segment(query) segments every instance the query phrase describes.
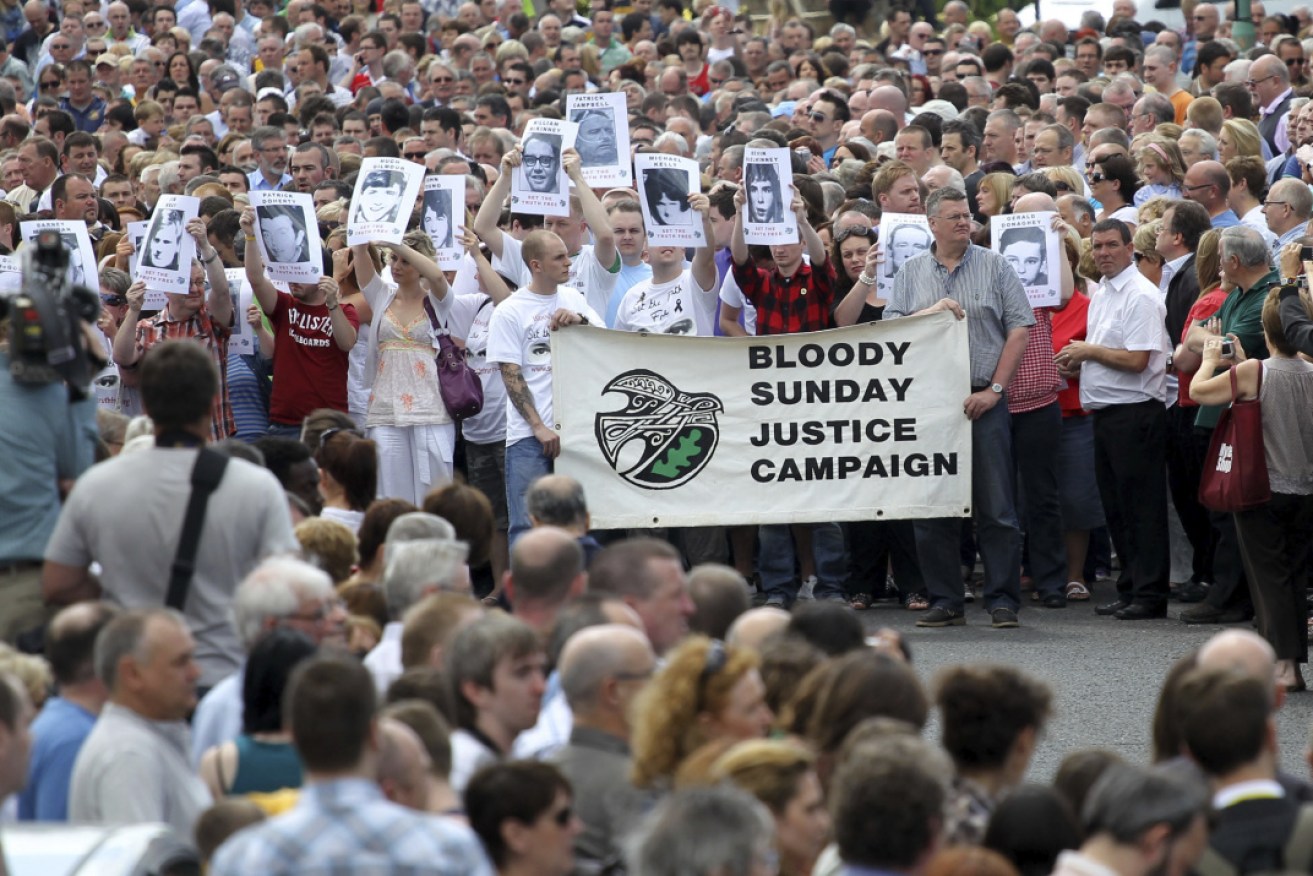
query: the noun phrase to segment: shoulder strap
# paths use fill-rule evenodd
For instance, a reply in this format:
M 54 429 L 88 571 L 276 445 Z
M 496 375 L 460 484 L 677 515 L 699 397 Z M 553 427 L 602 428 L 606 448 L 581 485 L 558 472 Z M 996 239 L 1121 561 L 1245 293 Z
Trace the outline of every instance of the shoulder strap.
M 1231 862 L 1210 846 L 1205 849 L 1193 867 L 1193 872 L 1198 876 L 1240 876 L 1240 872 Z
M 165 605 L 178 611 L 184 610 L 190 583 L 195 570 L 195 563 L 209 496 L 219 486 L 228 463 L 228 457 L 203 446 L 199 452 L 191 474 L 192 489 L 185 515 L 182 531 L 172 566 Z
M 428 295 L 426 294 L 423 299 L 423 306 L 432 327 L 436 330 L 440 330 L 442 327 L 438 319 L 436 312 Z
M 1301 806 L 1289 839 L 1284 850 L 1284 861 L 1287 871 L 1308 872 L 1313 868 L 1313 804 L 1306 804 Z
M 476 315 L 485 307 L 492 303 L 492 300 L 490 296 L 485 295 L 485 298 L 476 311 Z

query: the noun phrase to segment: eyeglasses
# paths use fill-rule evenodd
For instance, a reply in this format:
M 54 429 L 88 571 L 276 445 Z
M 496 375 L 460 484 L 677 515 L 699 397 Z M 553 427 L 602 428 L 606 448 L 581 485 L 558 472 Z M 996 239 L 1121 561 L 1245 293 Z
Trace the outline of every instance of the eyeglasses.
M 529 156 L 525 155 L 522 162 L 527 167 L 549 167 L 556 164 L 557 159 L 553 156 Z
M 448 77 L 432 77 L 430 81 L 435 84 L 442 83 L 450 83 L 455 81 L 454 77 L 446 76 Z
M 412 151 L 403 153 L 403 157 L 408 160 L 423 161 L 427 153 L 424 151 Z
M 284 620 L 291 621 L 300 621 L 313 624 L 321 624 L 334 614 L 345 610 L 346 606 L 344 602 L 337 600 L 332 600 L 321 604 L 316 611 L 305 614 L 298 613 L 285 616 Z
M 1054 181 L 1055 190 L 1059 191 L 1068 192 L 1072 191 L 1072 187 L 1067 183 L 1060 180 Z
M 49 88 L 57 88 L 62 84 L 60 80 L 49 80 L 47 81 L 43 81 L 39 83 L 40 87 L 44 89 Z
M 526 80 L 522 78 L 513 78 L 507 77 L 502 80 L 505 85 L 522 85 L 526 84 Z
M 1287 202 L 1275 201 L 1264 201 L 1261 205 L 1265 208 L 1277 206 L 1291 207 Z
M 823 113 L 819 112 L 811 112 L 809 115 L 810 120 L 817 123 L 825 123 L 831 121 L 831 119 Z
M 353 436 L 358 439 L 363 439 L 364 436 L 356 429 L 336 427 L 326 430 L 320 434 L 319 442 L 319 446 L 322 450 L 333 437 L 340 433 L 345 433 Z
M 944 54 L 946 50 L 940 49 L 927 49 L 923 51 L 923 54 L 929 57 L 932 56 L 940 56 Z
M 1206 184 L 1186 185 L 1182 186 L 1184 191 L 1192 191 L 1204 188 L 1212 187 L 1215 184 L 1207 183 Z
M 699 678 L 697 689 L 697 704 L 696 713 L 701 713 L 704 707 L 705 689 L 710 679 L 723 670 L 728 662 L 728 654 L 726 646 L 722 640 L 713 639 L 707 651 L 703 668 Z
M 119 295 L 100 294 L 101 302 L 107 306 L 120 306 L 126 303 L 126 297 Z
M 1285 62 L 1288 67 L 1297 67 L 1302 65 L 1306 62 L 1304 58 L 1292 58 L 1285 61 Z
M 1254 80 L 1246 80 L 1245 84 L 1250 89 L 1256 89 L 1261 83 L 1271 79 L 1279 78 L 1274 74 Z

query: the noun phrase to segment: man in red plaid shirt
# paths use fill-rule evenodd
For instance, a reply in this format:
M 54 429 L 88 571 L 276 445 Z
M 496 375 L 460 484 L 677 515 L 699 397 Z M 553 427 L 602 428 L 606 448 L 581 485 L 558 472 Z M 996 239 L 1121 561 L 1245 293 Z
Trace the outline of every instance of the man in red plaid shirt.
M 751 265 L 743 228 L 747 187 L 741 187 L 735 195 L 736 215 L 730 244 L 733 276 L 744 297 L 757 309 L 756 328 L 758 336 L 778 335 L 821 330 L 833 327 L 832 311 L 835 301 L 835 271 L 824 245 L 808 221 L 805 203 L 794 187 L 790 206 L 797 218 L 800 242 L 770 246 L 774 266 L 768 270 Z M 787 608 L 798 596 L 800 583 L 794 575 L 794 552 L 790 529 L 787 525 L 764 525 L 759 528 L 760 545 L 759 574 L 767 605 Z M 813 597 L 847 603 L 842 583 L 846 568 L 842 530 L 834 522 L 812 524 L 812 544 L 816 569 Z M 804 249 L 811 262 L 803 261 Z

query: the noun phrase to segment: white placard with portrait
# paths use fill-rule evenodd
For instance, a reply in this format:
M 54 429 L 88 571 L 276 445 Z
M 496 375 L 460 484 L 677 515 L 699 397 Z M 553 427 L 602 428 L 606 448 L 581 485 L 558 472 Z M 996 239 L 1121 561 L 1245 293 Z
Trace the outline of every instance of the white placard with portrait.
M 432 241 L 437 254 L 439 266 L 444 270 L 454 270 L 459 268 L 463 254 L 464 214 L 466 178 L 462 175 L 448 174 L 431 174 L 425 177 L 421 225 Z
M 352 199 L 347 228 L 348 245 L 372 243 L 401 243 L 422 185 L 425 169 L 423 165 L 399 158 L 373 157 L 362 160 Z
M 153 212 L 141 249 L 134 279 L 145 281 L 147 288 L 175 295 L 187 295 L 190 282 L 192 262 L 196 254 L 196 242 L 186 231 L 187 223 L 198 216 L 200 200 L 195 197 L 179 195 L 161 195 Z
M 695 160 L 678 156 L 658 153 L 642 153 L 635 156 L 635 166 L 648 246 L 667 246 L 702 247 L 707 245 L 703 217 L 689 206 L 688 195 L 700 192 L 699 168 Z
M 575 145 L 577 125 L 561 120 L 538 118 L 528 121 L 521 143 L 522 159 L 520 166 L 513 170 L 511 186 L 511 212 L 549 216 L 569 216 L 569 211 L 570 182 L 562 161 L 562 153 Z
M 58 232 L 65 250 L 68 254 L 68 277 L 70 284 L 83 286 L 98 291 L 99 285 L 97 266 L 94 250 L 85 222 L 78 220 L 35 220 L 20 223 L 20 234 L 24 243 L 30 245 L 40 232 L 50 230 Z
M 273 192 L 251 191 L 249 197 L 256 214 L 255 229 L 257 240 L 267 275 L 272 279 L 303 284 L 318 283 L 324 271 L 319 233 L 311 194 L 298 192 Z
M 582 176 L 591 188 L 631 187 L 634 181 L 629 159 L 630 149 L 626 96 L 622 91 L 592 94 L 571 94 L 566 97 L 566 119 L 578 126 L 575 148 L 580 154 Z
M 21 258 L 14 255 L 0 256 L 0 298 L 8 298 L 21 291 L 23 283 L 23 276 Z
M 1004 257 L 1019 277 L 1032 307 L 1055 307 L 1061 305 L 1061 241 L 1058 233 L 1051 228 L 1056 212 L 1043 211 L 999 215 L 991 218 L 991 248 Z
M 150 225 L 149 219 L 137 222 L 127 223 L 125 229 L 133 248 L 133 252 L 129 260 L 129 274 L 136 279 L 138 265 L 141 255 L 143 242 Z M 161 310 L 166 306 L 166 297 L 164 292 L 152 289 L 146 289 L 143 305 L 143 311 Z
M 793 195 L 792 168 L 789 149 L 783 147 L 771 148 L 747 147 L 744 152 L 743 167 L 743 182 L 745 193 L 744 237 L 747 244 L 769 245 L 798 243 L 799 237 L 796 217 L 790 208 Z
M 230 341 L 230 350 L 243 355 L 249 355 L 258 351 L 258 341 L 253 326 L 247 321 L 247 312 L 253 301 L 253 288 L 246 277 L 244 268 L 231 268 L 224 271 L 230 290 L 234 293 L 235 325 Z
M 932 237 L 927 217 L 919 214 L 884 213 L 880 219 L 878 242 L 883 260 L 877 275 L 877 296 L 887 300 L 891 295 L 895 277 L 907 260 L 929 250 L 932 242 Z

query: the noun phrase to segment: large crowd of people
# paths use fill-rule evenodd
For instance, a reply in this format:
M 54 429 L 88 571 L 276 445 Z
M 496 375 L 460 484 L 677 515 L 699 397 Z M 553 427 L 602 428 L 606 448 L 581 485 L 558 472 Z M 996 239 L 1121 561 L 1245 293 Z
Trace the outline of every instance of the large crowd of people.
M 1185 874 L 1309 869 L 1311 786 L 1278 770 L 1272 721 L 1287 694 L 1305 689 L 1313 479 L 1313 312 L 1305 277 L 1313 207 L 1313 10 L 1236 20 L 1233 4 L 1183 1 L 1184 30 L 1170 30 L 1121 0 L 1111 15 L 1022 26 L 1010 8 L 981 21 L 963 0 L 877 8 L 868 0 L 831 0 L 830 16 L 681 0 L 605 3 L 426 0 L 182 0 L 177 4 L 29 0 L 0 9 L 0 257 L 0 506 L 0 763 L 0 790 L 20 820 L 167 824 L 220 874 L 319 872 L 740 874 Z M 966 321 L 971 366 L 961 412 L 972 439 L 972 517 L 595 531 L 581 484 L 553 470 L 562 447 L 552 408 L 572 396 L 552 372 L 553 334 L 576 325 L 704 337 L 795 334 L 940 312 Z M 863 629 L 861 609 L 897 600 L 927 629 L 964 626 L 972 602 L 995 629 L 1042 623 L 1045 610 L 1090 610 L 1122 622 L 1177 620 L 1256 627 L 1221 632 L 1162 681 L 1152 768 L 1100 751 L 1069 752 L 1051 788 L 1023 784 L 1029 760 L 1058 701 L 1042 681 L 1005 665 L 952 666 L 926 685 L 896 631 Z M 94 285 L 78 246 L 83 226 L 97 262 L 98 309 L 35 270 L 33 233 L 59 228 L 73 285 Z M 466 202 L 403 201 L 401 180 L 371 158 L 462 182 Z M 442 363 L 465 362 L 483 391 L 477 414 L 456 405 Z M 689 160 L 697 179 L 630 172 L 643 154 Z M 278 280 L 269 263 L 306 262 L 316 235 L 323 258 L 300 283 Z M 525 128 L 574 119 L 579 137 L 563 151 Z M 317 228 L 257 194 L 309 196 Z M 689 226 L 705 246 L 667 246 L 647 224 Z M 750 246 L 748 225 L 797 226 L 795 239 Z M 570 110 L 571 98 L 610 93 L 624 112 Z M 634 187 L 590 188 L 596 167 L 623 168 Z M 528 212 L 559 181 L 563 216 Z M 61 341 L 54 314 L 83 313 L 81 334 Z M 401 229 L 386 241 L 363 233 L 393 218 Z M 763 148 L 792 172 L 744 160 Z M 1053 287 L 1056 304 L 1034 305 L 1032 287 Z M 921 738 L 933 706 L 941 739 Z M 170 195 L 197 199 L 190 221 Z M 180 288 L 156 285 L 171 264 Z

